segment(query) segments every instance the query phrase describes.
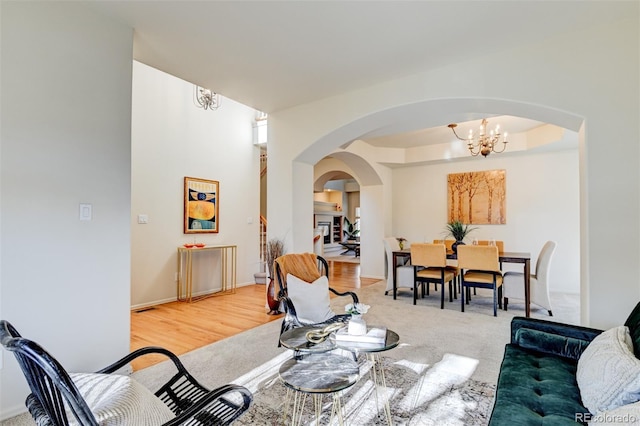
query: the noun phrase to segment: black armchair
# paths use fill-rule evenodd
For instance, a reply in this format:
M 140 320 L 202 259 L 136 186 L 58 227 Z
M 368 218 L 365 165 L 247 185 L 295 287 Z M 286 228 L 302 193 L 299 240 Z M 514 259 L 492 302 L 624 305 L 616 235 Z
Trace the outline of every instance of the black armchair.
M 247 410 L 252 401 L 252 393 L 242 386 L 229 384 L 210 391 L 190 375 L 176 355 L 166 349 L 158 347 L 141 348 L 96 373 L 81 375 L 69 374 L 62 365 L 38 344 L 22 337 L 9 322 L 2 320 L 0 324 L 0 341 L 3 347 L 14 354 L 32 391 L 26 400 L 26 406 L 38 425 L 68 425 L 72 415 L 80 425 L 99 425 L 106 416 L 111 423 L 136 424 L 136 420 L 147 423 L 155 419 L 164 425 L 227 425 L 231 423 Z M 155 394 L 127 376 L 111 374 L 125 366 L 137 357 L 152 353 L 165 355 L 173 362 L 177 371 Z M 72 377 L 91 376 L 93 390 L 75 382 Z M 105 402 L 112 396 L 114 400 L 127 402 L 128 406 L 121 405 L 105 408 Z M 96 409 L 91 393 L 100 395 L 100 412 Z M 124 396 L 116 392 L 124 389 L 137 394 Z M 138 419 L 113 417 L 127 414 L 138 415 Z M 118 386 L 115 381 L 127 381 L 125 386 Z M 110 381 L 106 384 L 99 384 L 103 379 Z M 131 401 L 137 401 L 138 406 L 132 405 Z M 112 387 L 105 391 L 101 386 Z
M 275 272 L 279 288 L 278 296 L 285 310 L 285 315 L 281 328 L 281 334 L 290 329 L 305 326 L 323 326 L 337 322 L 346 323 L 351 318 L 351 314 L 334 314 L 329 307 L 329 292 L 339 296 L 350 296 L 353 304 L 360 302 L 355 292 L 340 292 L 328 286 L 329 267 L 327 262 L 323 257 L 310 253 L 302 254 L 287 254 L 276 259 L 275 266 Z M 319 294 L 316 290 L 310 297 L 316 295 L 321 297 L 308 301 L 315 305 L 313 309 L 326 312 L 323 318 L 312 321 L 304 318 L 309 318 L 308 314 L 297 309 L 289 293 L 287 279 L 287 273 L 298 277 L 307 282 L 312 282 L 317 277 L 327 277 L 325 294 Z

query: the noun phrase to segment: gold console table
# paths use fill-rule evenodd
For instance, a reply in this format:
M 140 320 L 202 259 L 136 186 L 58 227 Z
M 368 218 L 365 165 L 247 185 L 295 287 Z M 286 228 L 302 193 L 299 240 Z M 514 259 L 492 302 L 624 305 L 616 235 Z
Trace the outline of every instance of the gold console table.
M 207 245 L 201 248 L 195 247 L 178 247 L 177 272 L 177 299 L 180 301 L 192 302 L 206 297 L 228 293 L 235 293 L 236 287 L 236 281 L 237 245 Z M 193 297 L 192 266 L 193 252 L 210 252 L 218 250 L 221 254 L 221 269 L 220 273 L 221 283 L 221 290 L 217 292 L 199 296 Z

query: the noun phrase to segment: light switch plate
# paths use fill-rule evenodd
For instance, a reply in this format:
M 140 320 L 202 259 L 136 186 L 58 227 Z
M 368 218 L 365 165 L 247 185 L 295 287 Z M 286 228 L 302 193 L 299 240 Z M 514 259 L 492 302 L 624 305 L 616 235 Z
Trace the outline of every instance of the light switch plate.
M 82 221 L 91 221 L 92 219 L 92 204 L 82 203 L 79 206 L 79 220 Z
M 148 215 L 144 214 L 139 214 L 138 217 L 138 224 L 148 224 Z

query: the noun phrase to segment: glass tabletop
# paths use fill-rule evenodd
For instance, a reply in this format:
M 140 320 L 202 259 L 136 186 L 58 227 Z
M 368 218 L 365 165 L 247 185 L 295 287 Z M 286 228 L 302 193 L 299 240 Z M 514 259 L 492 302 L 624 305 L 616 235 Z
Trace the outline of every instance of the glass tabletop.
M 328 352 L 336 348 L 336 344 L 328 338 L 319 343 L 313 343 L 308 341 L 306 337 L 307 332 L 312 331 L 322 330 L 323 327 L 313 326 L 305 326 L 292 329 L 285 332 L 280 336 L 280 342 L 285 348 L 304 353 L 317 353 Z
M 355 384 L 359 376 L 359 369 L 357 363 L 348 357 L 330 353 L 313 353 L 302 357 L 289 359 L 282 364 L 279 370 L 279 375 L 285 385 L 298 391 L 310 393 L 329 393 L 339 391 Z

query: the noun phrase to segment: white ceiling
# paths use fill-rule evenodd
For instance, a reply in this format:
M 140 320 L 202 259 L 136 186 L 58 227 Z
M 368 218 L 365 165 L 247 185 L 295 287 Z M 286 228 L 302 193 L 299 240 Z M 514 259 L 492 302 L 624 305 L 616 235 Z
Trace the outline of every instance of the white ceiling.
M 556 33 L 570 31 L 622 18 L 627 9 L 620 2 L 602 1 L 357 1 L 93 1 L 84 3 L 100 13 L 109 15 L 134 28 L 134 59 L 183 79 L 211 89 L 229 98 L 268 113 L 452 63 L 483 54 L 488 49 L 501 50 L 532 42 Z M 416 129 L 400 128 L 369 136 L 374 145 L 388 144 L 390 135 L 394 135 L 394 146 L 415 146 L 426 135 L 414 133 Z M 439 137 L 450 131 L 446 126 L 432 130 Z M 514 127 L 540 123 L 514 124 L 502 126 L 512 132 Z M 398 134 L 412 131 L 398 142 Z

